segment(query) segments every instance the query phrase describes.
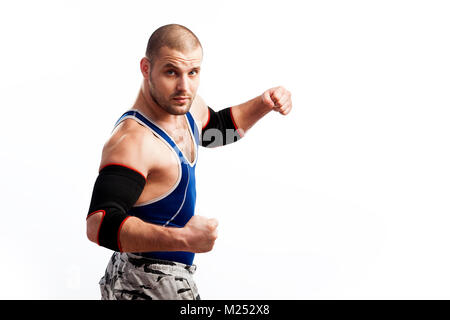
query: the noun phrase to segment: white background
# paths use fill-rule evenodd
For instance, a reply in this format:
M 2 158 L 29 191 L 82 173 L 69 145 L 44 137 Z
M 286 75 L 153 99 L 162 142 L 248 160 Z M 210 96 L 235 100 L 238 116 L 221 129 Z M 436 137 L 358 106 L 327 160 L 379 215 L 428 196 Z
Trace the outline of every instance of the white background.
M 292 91 L 294 108 L 287 117 L 274 113 L 261 120 L 240 143 L 213 150 L 201 149 L 197 166 L 198 214 L 219 219 L 219 237 L 213 252 L 196 256 L 198 286 L 203 299 L 449 299 L 450 275 L 449 239 L 450 139 L 450 5 L 443 1 L 43 1 L 2 1 L 0 5 L 0 42 L 1 169 L 0 299 L 100 299 L 98 283 L 112 252 L 89 242 L 85 235 L 85 220 L 103 146 L 117 118 L 134 102 L 141 80 L 139 63 L 151 33 L 161 25 L 179 22 L 198 35 L 205 51 L 199 94 L 215 109 L 242 103 L 279 84 Z

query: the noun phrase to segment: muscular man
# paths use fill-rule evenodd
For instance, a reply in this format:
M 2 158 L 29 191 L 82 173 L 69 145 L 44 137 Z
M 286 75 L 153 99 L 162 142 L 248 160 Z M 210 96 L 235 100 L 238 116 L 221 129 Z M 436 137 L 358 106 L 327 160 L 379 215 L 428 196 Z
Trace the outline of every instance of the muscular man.
M 214 147 L 237 141 L 263 116 L 272 110 L 287 115 L 292 107 L 290 92 L 282 87 L 272 88 L 250 101 L 215 112 L 196 94 L 199 84 L 203 49 L 197 37 L 188 29 L 179 25 L 166 25 L 156 30 L 149 39 L 145 57 L 140 60 L 140 67 L 143 77 L 142 85 L 133 107 L 119 118 L 109 139 L 104 146 L 98 176 L 94 186 L 87 220 L 87 236 L 89 240 L 114 251 L 100 284 L 102 299 L 200 299 L 192 276 L 196 268 L 193 262 L 194 254 L 212 250 L 217 234 L 218 221 L 194 214 L 196 197 L 195 174 L 199 144 L 205 147 Z

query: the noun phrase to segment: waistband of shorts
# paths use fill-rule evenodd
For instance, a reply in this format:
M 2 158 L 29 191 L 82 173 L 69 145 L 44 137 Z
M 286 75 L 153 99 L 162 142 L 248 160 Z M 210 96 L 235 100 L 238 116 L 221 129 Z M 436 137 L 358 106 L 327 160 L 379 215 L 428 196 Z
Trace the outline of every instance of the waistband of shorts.
M 197 268 L 196 264 L 188 265 L 178 262 L 165 260 L 161 260 L 152 258 L 145 257 L 140 255 L 127 252 L 129 253 L 120 253 L 121 257 L 124 259 L 136 268 L 146 272 L 150 269 L 154 271 L 155 270 L 163 272 L 169 272 L 174 275 L 182 275 L 187 273 L 194 274 Z

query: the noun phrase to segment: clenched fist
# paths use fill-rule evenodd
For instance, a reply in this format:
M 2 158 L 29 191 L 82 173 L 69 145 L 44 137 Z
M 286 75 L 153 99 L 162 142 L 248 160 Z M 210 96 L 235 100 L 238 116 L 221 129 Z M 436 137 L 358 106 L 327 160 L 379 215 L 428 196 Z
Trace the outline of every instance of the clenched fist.
M 215 219 L 194 215 L 183 228 L 185 241 L 187 246 L 187 251 L 197 253 L 207 252 L 212 250 L 215 241 L 217 238 L 218 234 L 217 227 L 219 222 Z
M 283 115 L 287 115 L 291 111 L 292 107 L 291 93 L 283 87 L 279 85 L 279 87 L 272 88 L 265 91 L 261 96 L 263 104 L 271 108 L 271 109 L 280 113 Z

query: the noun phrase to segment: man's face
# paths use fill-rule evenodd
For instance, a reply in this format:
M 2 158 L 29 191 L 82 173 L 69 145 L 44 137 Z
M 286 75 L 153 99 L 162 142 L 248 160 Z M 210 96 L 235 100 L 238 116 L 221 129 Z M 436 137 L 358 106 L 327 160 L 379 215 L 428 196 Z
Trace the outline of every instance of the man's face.
M 162 47 L 159 52 L 158 56 L 153 59 L 154 60 L 150 67 L 149 85 L 150 95 L 159 106 L 167 112 L 173 115 L 183 115 L 189 111 L 196 94 L 199 85 L 200 77 L 200 67 L 202 59 L 202 51 L 201 46 L 191 51 L 182 52 L 166 47 Z

